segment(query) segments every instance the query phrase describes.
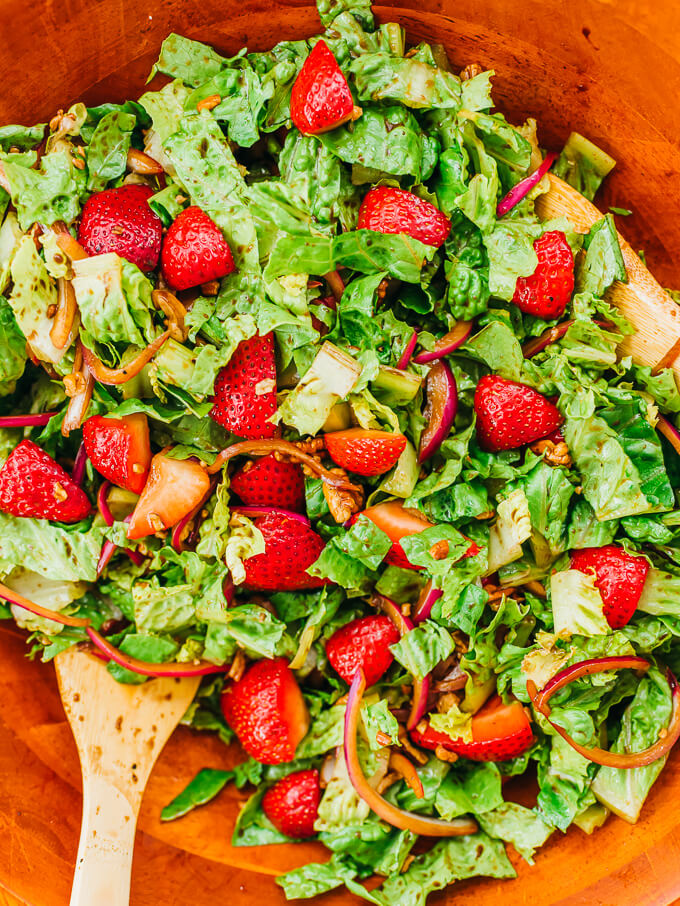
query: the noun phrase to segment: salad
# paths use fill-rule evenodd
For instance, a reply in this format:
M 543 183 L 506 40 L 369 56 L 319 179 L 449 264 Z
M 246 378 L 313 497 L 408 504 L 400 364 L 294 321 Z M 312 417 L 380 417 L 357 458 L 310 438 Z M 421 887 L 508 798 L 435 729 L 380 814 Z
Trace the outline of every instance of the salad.
M 466 60 L 454 67 L 440 45 L 408 46 L 399 24 L 378 24 L 363 0 L 318 0 L 323 34 L 228 58 L 177 33 L 167 37 L 151 75 L 160 76 L 138 100 L 60 110 L 48 125 L 0 127 L 0 596 L 0 616 L 28 630 L 31 654 L 47 661 L 74 644 L 101 658 L 117 682 L 142 683 L 155 676 L 204 676 L 184 724 L 242 745 L 244 761 L 231 771 L 202 770 L 162 812 L 171 821 L 215 797 L 230 782 L 250 791 L 233 833 L 233 845 L 250 846 L 318 838 L 330 855 L 276 879 L 290 899 L 312 897 L 342 885 L 370 903 L 422 906 L 430 892 L 473 876 L 514 877 L 506 846 L 528 862 L 547 840 L 575 826 L 589 835 L 614 815 L 634 823 L 680 732 L 680 505 L 680 393 L 670 369 L 653 370 L 616 353 L 631 326 L 606 299 L 608 287 L 627 276 L 611 211 L 582 236 L 565 219 L 541 221 L 534 203 L 550 187 L 549 169 L 591 199 L 615 161 L 580 135 L 572 134 L 560 155 L 542 151 L 533 119 L 517 127 L 493 110 L 491 73 Z M 538 778 L 534 807 L 513 802 L 505 780 L 521 775 Z

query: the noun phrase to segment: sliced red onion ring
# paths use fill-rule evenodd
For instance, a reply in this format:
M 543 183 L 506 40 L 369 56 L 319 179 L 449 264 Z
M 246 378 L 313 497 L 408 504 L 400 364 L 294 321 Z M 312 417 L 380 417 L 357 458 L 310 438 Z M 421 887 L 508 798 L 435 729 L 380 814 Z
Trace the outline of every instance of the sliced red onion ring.
M 406 726 L 409 731 L 415 728 L 427 712 L 428 699 L 431 685 L 431 674 L 427 674 L 423 679 L 414 678 L 413 688 L 412 707 L 407 721 Z
M 13 428 L 24 427 L 43 426 L 47 424 L 53 416 L 58 414 L 55 412 L 47 412 L 47 413 L 20 415 L 16 415 L 0 417 L 0 428 Z
M 197 663 L 180 663 L 172 662 L 157 664 L 146 662 L 125 654 L 115 647 L 98 632 L 88 625 L 86 631 L 91 641 L 108 659 L 133 672 L 150 677 L 188 677 L 227 672 L 230 665 L 215 665 L 205 661 L 201 661 Z
M 549 152 L 543 161 L 533 173 L 526 177 L 513 187 L 499 203 L 497 207 L 497 218 L 503 217 L 506 214 L 524 198 L 541 180 L 548 171 L 558 156 L 555 152 Z
M 253 519 L 261 516 L 274 515 L 283 516 L 297 521 L 307 526 L 311 524 L 309 519 L 306 515 L 281 508 L 264 506 L 235 506 L 230 508 L 232 512 L 238 513 Z
M 660 432 L 670 443 L 678 454 L 680 455 L 680 432 L 671 421 L 662 415 L 658 415 L 657 428 Z
M 381 595 L 375 594 L 372 599 L 372 603 L 383 611 L 391 620 L 402 637 L 414 628 L 410 619 L 403 614 L 398 606 L 391 600 Z
M 80 487 L 83 483 L 88 459 L 88 455 L 83 442 L 81 442 L 76 455 L 71 476 L 72 481 Z
M 136 356 L 133 360 L 118 368 L 110 368 L 100 361 L 90 349 L 83 345 L 82 349 L 84 361 L 94 377 L 99 382 L 106 385 L 119 385 L 125 383 L 138 374 L 160 349 L 171 334 L 171 330 L 166 330 Z
M 336 302 L 340 302 L 345 289 L 345 283 L 337 270 L 334 270 L 323 275 L 328 284 L 329 287 L 335 298 Z
M 418 364 L 424 364 L 441 359 L 442 357 L 452 353 L 466 341 L 472 330 L 473 322 L 461 320 L 457 322 L 451 331 L 441 338 L 437 340 L 432 350 L 426 350 L 420 353 L 414 358 L 414 362 Z
M 22 607 L 37 616 L 48 619 L 66 626 L 75 627 L 86 627 L 89 623 L 89 619 L 70 616 L 65 615 L 57 611 L 53 611 L 35 603 L 26 598 L 4 585 L 0 583 L 0 597 L 6 600 L 11 604 Z
M 107 480 L 105 480 L 100 487 L 97 497 L 97 507 L 108 528 L 113 525 L 115 520 L 108 506 L 107 500 L 109 491 L 111 487 L 111 483 Z
M 396 367 L 400 370 L 405 370 L 408 366 L 417 343 L 418 336 L 416 331 L 414 330 L 412 335 L 405 347 L 399 360 Z
M 416 606 L 413 616 L 413 621 L 416 626 L 430 617 L 433 607 L 436 602 L 443 594 L 442 590 L 434 587 L 430 580 L 423 589 Z
M 458 395 L 456 382 L 452 370 L 446 361 L 440 360 L 433 365 L 428 374 L 426 385 L 426 405 L 424 413 L 426 424 L 420 439 L 418 455 L 418 461 L 422 463 L 431 457 L 439 448 L 441 444 L 447 437 L 455 419 L 458 403 Z
M 669 724 L 656 743 L 641 752 L 635 753 L 617 753 L 596 747 L 586 747 L 579 744 L 561 727 L 550 719 L 551 710 L 548 703 L 550 698 L 558 691 L 581 677 L 612 670 L 629 669 L 647 671 L 651 665 L 646 659 L 634 656 L 614 656 L 586 660 L 565 668 L 552 677 L 539 694 L 534 680 L 528 680 L 526 688 L 535 709 L 544 716 L 564 740 L 576 751 L 590 761 L 605 766 L 620 769 L 629 769 L 648 765 L 667 755 L 680 736 L 680 687 L 673 673 L 667 668 L 666 678 L 670 688 L 673 704 Z
M 405 811 L 393 805 L 386 800 L 370 786 L 361 768 L 357 748 L 357 735 L 362 699 L 366 684 L 364 673 L 360 668 L 355 675 L 348 696 L 344 725 L 344 755 L 350 780 L 356 792 L 378 816 L 392 826 L 411 831 L 416 834 L 434 837 L 450 837 L 475 833 L 478 828 L 476 823 L 470 819 L 459 818 L 449 822 Z
M 107 480 L 102 483 L 97 496 L 97 508 L 105 523 L 109 527 L 113 525 L 115 520 L 108 506 L 107 497 L 112 484 Z M 97 567 L 97 575 L 99 576 L 103 570 L 108 564 L 113 556 L 118 546 L 109 540 L 105 540 L 102 546 Z M 144 557 L 138 551 L 127 548 L 123 549 L 131 561 L 139 566 L 144 562 Z M 129 515 L 122 521 L 129 523 L 131 516 Z
M 569 328 L 574 322 L 573 320 L 568 320 L 552 327 L 545 331 L 539 336 L 533 338 L 525 343 L 522 347 L 524 358 L 530 358 L 536 355 L 544 349 L 563 338 Z

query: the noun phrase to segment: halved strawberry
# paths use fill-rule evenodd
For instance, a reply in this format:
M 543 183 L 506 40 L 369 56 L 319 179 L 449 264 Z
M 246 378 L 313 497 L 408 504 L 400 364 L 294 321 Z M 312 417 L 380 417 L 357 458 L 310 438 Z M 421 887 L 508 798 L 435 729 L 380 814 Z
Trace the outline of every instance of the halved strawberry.
M 395 465 L 406 445 L 406 437 L 402 434 L 376 430 L 367 430 L 360 428 L 353 428 L 326 434 L 324 438 L 326 448 L 332 460 L 339 466 L 347 470 L 363 476 L 374 476 L 386 472 Z
M 563 418 L 556 406 L 540 393 L 527 385 L 494 375 L 481 377 L 475 392 L 474 408 L 477 418 L 477 437 L 482 448 L 492 452 L 513 449 L 546 437 L 562 424 Z
M 385 558 L 385 563 L 404 568 L 419 569 L 423 568 L 411 564 L 399 542 L 405 537 L 418 533 L 434 526 L 418 509 L 405 507 L 401 502 L 392 501 L 371 507 L 363 511 L 363 515 L 370 519 L 388 536 L 393 543 L 391 548 Z M 479 546 L 471 540 L 470 546 L 461 559 L 476 555 L 479 551 Z M 356 521 L 358 514 L 352 518 L 352 522 Z
M 240 342 L 228 364 L 221 370 L 215 383 L 212 409 L 210 415 L 217 423 L 240 437 L 254 439 L 274 437 L 277 427 L 267 420 L 276 412 L 276 374 L 274 340 L 273 333 L 257 336 Z
M 476 761 L 502 761 L 517 757 L 533 744 L 534 738 L 530 722 L 525 709 L 519 701 L 515 700 L 505 705 L 499 695 L 494 695 L 472 718 L 471 725 L 473 740 L 469 742 L 451 739 L 448 735 L 434 730 L 426 719 L 411 732 L 411 738 L 415 744 L 427 749 L 434 750 L 439 746 L 460 756 Z
M 358 116 L 361 112 L 359 108 L 355 108 L 349 85 L 333 54 L 321 38 L 316 44 L 305 61 L 293 85 L 290 104 L 291 119 L 301 133 L 311 135 L 329 131 Z
M 247 668 L 240 680 L 227 684 L 221 697 L 221 706 L 226 721 L 236 734 L 245 751 L 253 758 L 264 764 L 275 764 L 290 761 L 295 757 L 295 750 L 309 728 L 309 715 L 305 702 L 294 675 L 284 658 L 257 660 Z
M 351 683 L 358 668 L 362 668 L 365 674 L 367 687 L 375 684 L 389 668 L 394 658 L 388 647 L 399 641 L 400 635 L 394 624 L 386 615 L 371 615 L 356 619 L 338 629 L 326 642 L 326 651 L 329 662 L 345 682 Z
M 574 256 L 563 231 L 550 231 L 545 233 L 534 242 L 533 246 L 538 258 L 537 268 L 530 276 L 518 278 L 512 301 L 524 312 L 546 320 L 560 317 L 564 312 L 574 290 Z
M 305 482 L 300 464 L 277 459 L 276 454 L 272 453 L 264 457 L 247 463 L 232 476 L 230 486 L 231 490 L 238 495 L 245 505 L 270 506 L 303 513 L 305 506 Z
M 314 824 L 318 816 L 318 811 L 321 795 L 319 772 L 314 768 L 291 773 L 274 784 L 265 794 L 262 801 L 262 807 L 265 814 L 281 833 L 297 839 L 315 836 Z
M 235 268 L 232 252 L 220 229 L 200 207 L 194 205 L 182 210 L 169 228 L 164 239 L 161 255 L 161 264 L 163 276 L 170 287 L 176 290 L 183 290 L 222 278 L 232 272 Z
M 132 514 L 127 533 L 128 539 L 137 539 L 174 526 L 200 504 L 210 490 L 210 478 L 201 464 L 192 460 L 173 459 L 162 453 L 153 456 L 148 477 L 139 499 Z
M 78 241 L 91 256 L 113 252 L 126 259 L 144 271 L 151 271 L 157 266 L 160 253 L 163 227 L 161 220 L 148 205 L 148 200 L 153 194 L 152 188 L 141 185 L 125 185 L 91 195 L 84 204 L 78 234 Z
M 586 574 L 594 574 L 594 582 L 600 593 L 603 603 L 603 613 L 612 629 L 619 629 L 627 624 L 634 614 L 644 586 L 649 568 L 649 564 L 645 557 L 628 554 L 622 547 L 613 544 L 597 548 L 586 548 L 574 551 L 571 558 L 571 568 Z
M 421 242 L 436 247 L 441 246 L 449 235 L 451 228 L 451 221 L 431 203 L 408 191 L 396 187 L 380 186 L 369 190 L 360 207 L 358 217 L 358 228 L 371 230 L 387 234 L 404 233 Z
M 278 513 L 272 513 L 255 519 L 254 524 L 262 533 L 265 544 L 265 551 L 243 561 L 246 574 L 245 587 L 255 590 L 274 591 L 284 591 L 317 588 L 327 584 L 328 580 L 316 578 L 307 573 L 306 569 L 316 561 L 324 547 L 324 540 L 307 525 L 295 518 Z
M 120 418 L 93 416 L 83 424 L 83 440 L 87 454 L 95 469 L 103 476 L 116 485 L 137 494 L 141 493 L 146 482 L 151 461 L 151 452 L 147 417 L 140 412 Z
M 25 439 L 14 449 L 0 470 L 0 510 L 15 516 L 72 523 L 77 522 L 89 515 L 92 508 L 85 492 L 73 482 L 68 474 L 57 462 L 32 441 Z

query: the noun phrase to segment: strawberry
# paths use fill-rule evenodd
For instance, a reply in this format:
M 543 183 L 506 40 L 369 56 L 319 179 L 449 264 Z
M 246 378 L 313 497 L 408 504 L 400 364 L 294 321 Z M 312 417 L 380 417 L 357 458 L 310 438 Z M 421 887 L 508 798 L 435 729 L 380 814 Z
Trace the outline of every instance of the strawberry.
M 345 682 L 351 683 L 358 668 L 362 668 L 365 674 L 367 687 L 375 684 L 392 664 L 393 656 L 388 647 L 400 640 L 400 633 L 390 619 L 383 615 L 372 615 L 356 619 L 336 630 L 326 643 L 326 651 L 330 664 Z
M 34 442 L 25 439 L 14 449 L 0 470 L 0 510 L 16 516 L 72 523 L 80 521 L 90 514 L 92 507 L 84 491 L 74 483 L 64 469 Z
M 381 186 L 369 190 L 360 207 L 358 217 L 358 229 L 366 229 L 388 234 L 404 233 L 419 241 L 432 246 L 438 247 L 442 245 L 448 236 L 451 228 L 451 221 L 431 203 L 408 191 L 393 187 Z
M 180 213 L 169 228 L 164 240 L 161 255 L 161 266 L 164 279 L 170 287 L 176 290 L 183 290 L 225 277 L 235 269 L 232 253 L 220 229 L 208 215 L 198 206 L 190 206 Z
M 230 485 L 231 489 L 246 505 L 275 507 L 297 512 L 305 512 L 305 482 L 301 466 L 297 463 L 277 460 L 276 454 L 272 453 L 257 460 L 250 461 L 233 475 Z
M 636 609 L 645 583 L 649 567 L 646 558 L 629 554 L 621 547 L 614 545 L 608 545 L 597 548 L 585 548 L 573 552 L 571 560 L 571 568 L 587 574 L 594 574 L 594 582 L 601 595 L 603 603 L 603 613 L 612 629 L 619 629 L 628 623 Z
M 256 661 L 247 668 L 240 680 L 226 685 L 221 697 L 221 706 L 226 721 L 236 734 L 245 751 L 253 758 L 264 764 L 276 764 L 293 760 L 297 746 L 307 732 L 309 725 L 309 716 L 305 702 L 294 675 L 284 657 L 272 660 L 266 659 Z
M 138 413 L 120 418 L 94 416 L 88 419 L 83 426 L 83 439 L 86 451 L 95 469 L 111 482 L 136 494 L 141 494 L 147 478 L 151 461 L 148 421 L 144 414 Z
M 90 256 L 113 252 L 126 259 L 144 271 L 151 271 L 157 266 L 161 249 L 163 223 L 147 203 L 153 192 L 150 187 L 139 185 L 125 185 L 94 194 L 84 203 L 78 235 L 78 240 Z
M 304 63 L 293 85 L 290 103 L 291 119 L 301 133 L 311 135 L 329 131 L 360 115 L 360 109 L 355 107 L 348 83 L 333 54 L 322 39 L 317 42 Z
M 262 807 L 265 814 L 278 830 L 287 836 L 298 839 L 315 836 L 314 824 L 318 815 L 318 811 L 321 795 L 319 773 L 315 768 L 294 772 L 275 783 L 265 794 L 262 800 Z
M 574 256 L 563 231 L 548 231 L 534 241 L 533 247 L 538 258 L 537 267 L 530 276 L 518 277 L 512 301 L 522 312 L 548 320 L 560 317 L 564 312 L 573 292 L 574 286 Z
M 148 477 L 131 517 L 127 533 L 128 539 L 138 539 L 174 526 L 201 504 L 210 489 L 210 478 L 201 464 L 196 461 L 173 459 L 160 452 L 152 458 Z
M 495 695 L 472 717 L 471 726 L 473 738 L 471 742 L 451 739 L 447 734 L 434 730 L 427 720 L 421 722 L 415 730 L 411 731 L 411 738 L 415 744 L 427 749 L 435 750 L 438 746 L 474 761 L 502 761 L 517 757 L 534 743 L 534 738 L 530 722 L 525 709 L 519 701 L 515 700 L 505 705 L 499 696 Z
M 215 382 L 213 404 L 210 415 L 217 423 L 238 436 L 251 439 L 272 438 L 278 429 L 268 420 L 277 409 L 275 353 L 273 333 L 262 336 L 256 336 L 240 342 L 228 364 L 221 370 Z
M 482 448 L 492 452 L 513 449 L 546 437 L 562 424 L 563 418 L 554 404 L 541 394 L 529 386 L 494 375 L 489 375 L 481 378 L 477 386 L 474 399 L 474 408 L 477 418 L 477 438 Z
M 326 434 L 324 439 L 326 448 L 332 460 L 339 466 L 347 470 L 363 476 L 375 476 L 388 471 L 395 465 L 406 446 L 406 438 L 402 434 L 376 430 L 365 430 L 358 427 Z
M 323 539 L 306 524 L 298 519 L 278 513 L 272 513 L 255 519 L 254 524 L 262 533 L 265 544 L 265 552 L 245 559 L 244 564 L 246 575 L 245 586 L 250 589 L 268 591 L 286 591 L 317 588 L 327 584 L 327 580 L 317 578 L 308 574 L 306 570 L 316 561 L 324 547 Z

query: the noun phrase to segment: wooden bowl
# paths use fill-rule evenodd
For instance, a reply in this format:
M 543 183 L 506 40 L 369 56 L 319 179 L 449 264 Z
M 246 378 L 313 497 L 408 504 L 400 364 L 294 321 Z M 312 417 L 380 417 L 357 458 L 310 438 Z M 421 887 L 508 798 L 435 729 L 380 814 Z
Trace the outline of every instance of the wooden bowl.
M 680 287 L 680 149 L 676 143 L 680 130 L 680 7 L 675 0 L 522 0 L 405 0 L 375 7 L 380 20 L 395 19 L 406 26 L 410 39 L 444 43 L 457 67 L 474 61 L 496 70 L 495 99 L 511 120 L 536 117 L 542 146 L 558 149 L 572 129 L 583 132 L 619 160 L 600 203 L 633 209 L 621 227 L 636 249 L 644 248 L 651 267 L 663 285 Z M 173 29 L 232 53 L 246 43 L 251 50 L 265 50 L 278 40 L 299 38 L 319 31 L 318 18 L 310 0 L 271 3 L 264 0 L 96 0 L 65 0 L 63 7 L 49 0 L 1 0 L 0 33 L 7 37 L 0 47 L 0 123 L 44 121 L 77 99 L 92 103 L 138 96 L 162 38 Z M 76 750 L 62 711 L 52 668 L 26 660 L 25 638 L 9 624 L 0 624 L 0 903 L 63 906 L 68 902 L 80 820 L 80 781 Z M 153 773 L 142 810 L 132 880 L 132 906 L 214 906 L 217 897 L 239 906 L 261 899 L 271 905 L 286 902 L 272 875 L 312 859 L 326 858 L 319 845 L 233 849 L 228 844 L 241 794 L 228 789 L 215 802 L 175 823 L 160 825 L 159 811 L 200 767 L 227 767 L 241 756 L 210 738 L 181 728 L 169 742 Z M 680 897 L 680 780 L 678 751 L 652 791 L 640 821 L 634 828 L 614 818 L 591 839 L 575 828 L 564 837 L 557 831 L 532 868 L 515 858 L 519 875 L 517 881 L 476 880 L 462 883 L 430 902 L 484 905 L 500 902 L 597 906 L 666 906 Z M 352 900 L 340 892 L 322 899 L 330 906 Z M 527 787 L 518 794 L 528 800 L 534 791 Z

